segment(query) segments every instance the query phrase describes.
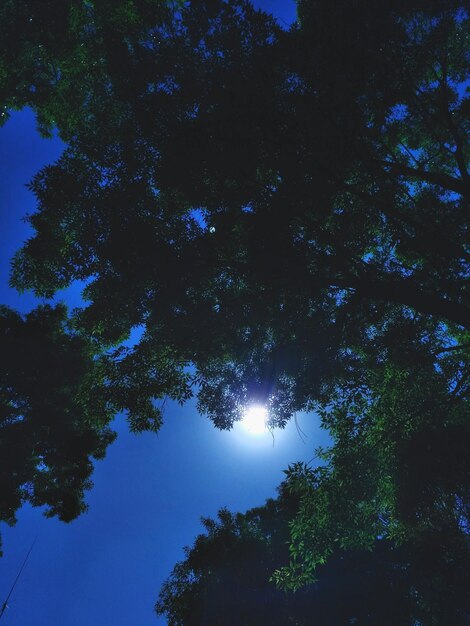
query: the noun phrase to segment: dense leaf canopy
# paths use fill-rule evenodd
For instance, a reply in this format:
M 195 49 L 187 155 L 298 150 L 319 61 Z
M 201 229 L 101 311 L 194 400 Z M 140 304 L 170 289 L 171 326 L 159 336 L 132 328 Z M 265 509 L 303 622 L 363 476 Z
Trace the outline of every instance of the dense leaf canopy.
M 33 105 L 43 128 L 55 123 L 69 145 L 60 160 L 39 172 L 31 184 L 39 205 L 29 220 L 37 233 L 14 258 L 12 284 L 46 297 L 77 279 L 86 281 L 86 305 L 72 316 L 73 331 L 87 337 L 105 370 L 104 383 L 115 407 L 128 409 L 133 430 L 157 429 L 162 418 L 152 399 L 168 396 L 183 401 L 196 391 L 200 407 L 220 428 L 230 428 L 249 401 L 267 404 L 273 425 L 283 425 L 297 410 L 319 410 L 333 437 L 333 449 L 323 455 L 327 466 L 317 471 L 297 466 L 288 474 L 294 490 L 301 490 L 299 511 L 292 529 L 291 566 L 276 573 L 278 582 L 292 588 L 311 580 L 315 568 L 333 553 L 337 542 L 345 549 L 370 547 L 379 536 L 398 542 L 419 541 L 428 534 L 445 537 L 449 560 L 468 548 L 469 422 L 468 418 L 470 319 L 468 280 L 470 264 L 469 234 L 468 112 L 469 14 L 459 0 L 298 1 L 299 21 L 288 31 L 244 1 L 196 0 L 174 10 L 157 2 L 122 3 L 135 17 L 128 19 L 99 20 L 98 3 L 80 3 L 85 15 L 94 6 L 94 27 L 75 28 L 69 48 L 55 51 L 63 67 L 55 81 L 38 71 L 37 49 L 50 44 L 26 36 L 18 42 L 23 60 L 19 74 L 7 73 L 5 106 Z M 89 76 L 73 60 L 78 45 L 90 59 L 105 55 Z M 143 336 L 133 349 L 119 345 L 139 325 Z M 83 90 L 77 100 L 69 91 L 77 83 Z M 157 10 L 140 18 L 142 6 Z M 49 108 L 61 101 L 60 115 Z
M 52 307 L 44 306 L 23 317 L 6 307 L 0 307 L 0 520 L 14 524 L 16 511 L 25 501 L 37 506 L 46 505 L 47 516 L 58 515 L 63 521 L 69 521 L 86 509 L 83 499 L 85 490 L 91 486 L 90 478 L 93 468 L 92 460 L 104 457 L 106 446 L 114 440 L 114 433 L 107 427 L 115 412 L 103 392 L 103 365 L 94 360 L 92 345 L 83 338 L 67 331 L 65 306 Z
M 283 626 L 290 624 L 301 626 L 336 626 L 340 624 L 402 625 L 441 623 L 465 624 L 469 606 L 466 592 L 469 582 L 469 570 L 462 567 L 457 570 L 436 559 L 436 550 L 428 554 L 429 544 L 395 547 L 383 540 L 376 540 L 372 551 L 353 549 L 348 550 L 337 548 L 328 561 L 317 568 L 315 582 L 295 593 L 280 591 L 269 581 L 272 570 L 286 559 L 289 534 L 289 520 L 299 506 L 296 499 L 281 486 L 280 497 L 244 514 L 232 514 L 225 509 L 219 511 L 218 519 L 203 519 L 205 530 L 185 552 L 185 559 L 177 564 L 162 588 L 156 606 L 157 613 L 165 615 L 170 626 L 229 626 L 269 624 Z
M 89 282 L 84 295 L 91 303 L 76 317 L 77 326 L 107 345 L 120 341 L 135 325 L 146 325 L 141 348 L 128 356 L 151 379 L 154 365 L 144 362 L 140 350 L 150 346 L 162 352 L 178 378 L 191 362 L 199 372 L 201 406 L 221 426 L 230 426 L 246 399 L 255 395 L 271 404 L 273 420 L 282 424 L 296 410 L 310 408 L 330 382 L 365 368 L 359 353 L 371 337 L 391 334 L 396 320 L 409 321 L 410 333 L 424 339 L 444 326 L 432 352 L 455 342 L 458 329 L 469 327 L 467 222 L 468 176 L 464 163 L 468 100 L 464 93 L 467 15 L 447 1 L 403 6 L 398 2 L 380 8 L 366 1 L 340 15 L 329 3 L 300 4 L 301 26 L 286 32 L 246 3 L 203 2 L 191 4 L 129 48 L 119 83 L 89 103 L 86 118 L 61 160 L 39 173 L 31 185 L 38 199 L 38 212 L 30 218 L 37 233 L 15 260 L 14 284 L 48 295 L 78 278 Z
M 87 120 L 89 107 L 100 97 L 110 93 L 113 84 L 126 69 L 122 62 L 129 57 L 125 51 L 134 45 L 168 12 L 170 3 L 163 0 L 83 0 L 4 0 L 0 7 L 0 126 L 8 119 L 11 110 L 31 106 L 37 113 L 38 127 L 46 136 L 57 126 L 65 141 Z

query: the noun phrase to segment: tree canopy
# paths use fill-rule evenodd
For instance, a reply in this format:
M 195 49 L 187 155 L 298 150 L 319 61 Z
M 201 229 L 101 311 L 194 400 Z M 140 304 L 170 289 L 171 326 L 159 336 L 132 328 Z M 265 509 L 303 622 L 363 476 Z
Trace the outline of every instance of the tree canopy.
M 90 104 L 111 93 L 114 85 L 126 69 L 121 63 L 128 55 L 124 52 L 145 36 L 170 8 L 171 3 L 175 8 L 180 0 L 120 0 L 116 1 L 68 0 L 4 0 L 0 8 L 0 127 L 8 118 L 11 110 L 30 106 L 36 111 L 39 130 L 47 136 L 56 126 L 66 141 L 87 119 Z
M 115 435 L 108 426 L 115 412 L 103 390 L 103 365 L 94 360 L 94 352 L 90 342 L 74 333 L 67 332 L 65 306 L 40 307 L 24 317 L 2 305 L 0 312 L 0 521 L 14 524 L 16 511 L 25 501 L 37 506 L 46 505 L 47 516 L 58 515 L 63 521 L 69 521 L 85 510 L 84 491 L 91 486 L 92 459 L 103 458 L 107 445 L 113 441 Z
M 185 559 L 177 564 L 160 591 L 156 612 L 167 617 L 169 626 L 257 625 L 261 624 L 309 626 L 335 626 L 339 624 L 402 625 L 441 623 L 466 624 L 469 607 L 467 596 L 469 570 L 461 569 L 455 576 L 455 569 L 441 563 L 440 577 L 432 557 L 426 554 L 429 545 L 395 546 L 384 540 L 376 540 L 373 550 L 343 549 L 338 546 L 327 562 L 317 568 L 315 581 L 297 592 L 279 590 L 270 581 L 272 571 L 288 557 L 289 521 L 298 509 L 298 500 L 282 485 L 278 498 L 243 514 L 232 514 L 225 509 L 219 511 L 217 520 L 203 519 L 204 530 L 185 551 Z
M 468 414 L 470 326 L 468 220 L 469 179 L 468 8 L 459 0 L 315 1 L 298 1 L 298 22 L 287 31 L 246 1 L 198 0 L 175 8 L 152 2 L 123 3 L 134 17 L 98 22 L 100 3 L 80 3 L 81 11 L 96 18 L 70 38 L 71 49 L 47 52 L 61 59 L 58 80 L 42 79 L 36 54 L 43 41 L 21 38 L 21 71 L 7 74 L 5 106 L 33 105 L 44 128 L 55 122 L 69 145 L 61 158 L 38 173 L 30 185 L 37 198 L 37 211 L 29 218 L 36 234 L 14 258 L 12 284 L 46 298 L 76 280 L 86 281 L 85 304 L 69 321 L 74 333 L 87 338 L 104 370 L 103 384 L 114 407 L 127 408 L 133 430 L 158 429 L 162 417 L 153 400 L 167 396 L 183 401 L 196 392 L 200 408 L 221 428 L 230 428 L 250 401 L 262 402 L 269 408 L 271 424 L 281 426 L 298 410 L 318 410 L 333 436 L 333 448 L 321 456 L 327 465 L 318 470 L 295 466 L 288 476 L 301 501 L 292 530 L 291 565 L 276 572 L 276 580 L 288 588 L 308 583 L 339 542 L 343 550 L 369 548 L 379 536 L 400 543 L 441 536 L 448 560 L 468 550 L 469 423 Z M 75 49 L 83 43 L 87 60 L 99 56 L 97 79 L 82 70 Z M 121 342 L 138 325 L 145 329 L 135 348 L 123 348 Z M 71 96 L 76 84 L 83 90 L 78 100 Z M 61 101 L 61 114 L 49 111 Z M 67 28 L 75 28 L 68 12 Z
M 47 296 L 76 279 L 89 281 L 84 294 L 89 303 L 76 317 L 76 326 L 109 346 L 126 336 L 135 325 L 147 328 L 141 346 L 156 346 L 179 379 L 190 362 L 197 368 L 201 406 L 221 426 L 231 426 L 246 398 L 257 394 L 270 403 L 274 421 L 282 424 L 296 410 L 310 408 L 328 382 L 365 368 L 358 354 L 371 337 L 391 333 L 398 317 L 423 339 L 442 328 L 432 353 L 461 339 L 462 329 L 468 329 L 468 176 L 464 165 L 468 99 L 464 93 L 467 16 L 457 3 L 390 3 L 379 9 L 366 1 L 339 14 L 329 3 L 300 4 L 301 25 L 287 32 L 243 1 L 191 3 L 125 53 L 133 70 L 119 75 L 124 83 L 111 96 L 89 103 L 87 118 L 61 159 L 38 174 L 32 183 L 39 207 L 30 220 L 37 233 L 15 260 L 13 284 Z M 152 379 L 153 369 L 144 365 L 138 351 L 133 356 L 145 377 Z M 329 35 L 317 38 L 316 27 Z

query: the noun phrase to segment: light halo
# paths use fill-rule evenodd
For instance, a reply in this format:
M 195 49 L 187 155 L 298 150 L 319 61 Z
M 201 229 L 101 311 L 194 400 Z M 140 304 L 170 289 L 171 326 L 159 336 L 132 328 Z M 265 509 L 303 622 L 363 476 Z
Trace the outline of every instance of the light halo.
M 240 422 L 246 431 L 253 435 L 260 435 L 266 433 L 268 422 L 268 412 L 267 408 L 261 405 L 256 404 L 248 406 Z

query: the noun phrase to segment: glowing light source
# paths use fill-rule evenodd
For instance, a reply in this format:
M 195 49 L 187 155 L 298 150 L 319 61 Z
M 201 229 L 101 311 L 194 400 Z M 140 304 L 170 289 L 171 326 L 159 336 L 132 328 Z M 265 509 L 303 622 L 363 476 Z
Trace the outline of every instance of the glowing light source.
M 241 422 L 244 427 L 249 433 L 258 435 L 266 432 L 267 426 L 268 412 L 265 407 L 258 405 L 253 405 L 246 410 Z

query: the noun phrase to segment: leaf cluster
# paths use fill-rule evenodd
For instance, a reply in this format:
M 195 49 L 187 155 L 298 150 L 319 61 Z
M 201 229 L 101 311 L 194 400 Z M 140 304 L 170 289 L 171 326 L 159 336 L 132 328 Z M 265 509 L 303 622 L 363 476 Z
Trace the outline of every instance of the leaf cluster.
M 450 567 L 444 555 L 436 559 L 436 550 L 430 555 L 428 551 L 433 541 L 418 546 L 414 542 L 397 548 L 385 540 L 375 540 L 371 550 L 336 546 L 329 560 L 317 566 L 315 580 L 295 592 L 277 589 L 270 579 L 273 569 L 286 559 L 291 517 L 299 508 L 299 498 L 285 484 L 280 487 L 279 497 L 243 514 L 233 514 L 225 509 L 219 511 L 217 519 L 203 519 L 204 530 L 185 551 L 185 559 L 178 563 L 162 587 L 156 605 L 157 613 L 166 617 L 170 626 L 253 624 L 285 624 L 331 626 L 356 622 L 363 624 L 428 624 L 432 618 L 440 621 L 451 620 L 453 624 L 466 624 L 469 608 L 465 593 L 468 582 L 468 555 L 460 555 L 457 563 Z
M 83 493 L 92 486 L 90 478 L 93 470 L 93 459 L 103 459 L 107 447 L 116 437 L 109 425 L 114 415 L 114 408 L 105 392 L 103 365 L 96 359 L 91 343 L 67 328 L 67 315 L 65 307 L 59 306 L 41 306 L 24 317 L 4 305 L 0 310 L 0 477 L 1 484 L 0 520 L 13 525 L 16 511 L 25 502 L 46 507 L 45 514 L 51 517 L 57 515 L 62 521 L 70 521 L 86 509 Z

